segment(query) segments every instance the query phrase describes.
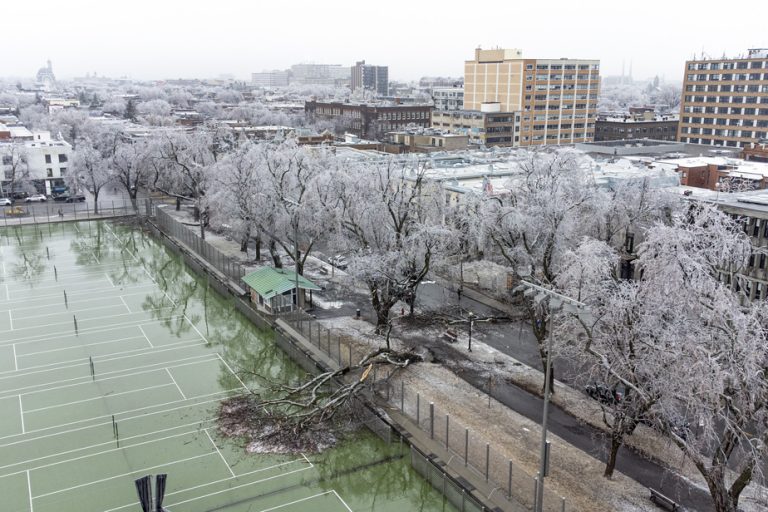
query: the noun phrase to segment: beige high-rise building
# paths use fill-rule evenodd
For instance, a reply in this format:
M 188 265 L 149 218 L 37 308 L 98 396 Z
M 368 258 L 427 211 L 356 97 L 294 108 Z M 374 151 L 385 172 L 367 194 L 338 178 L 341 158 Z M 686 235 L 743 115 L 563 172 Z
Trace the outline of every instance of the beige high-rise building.
M 746 57 L 731 59 L 707 59 L 687 61 L 683 87 L 678 138 L 680 142 L 733 147 L 748 147 L 768 137 L 768 49 L 750 49 Z
M 524 59 L 520 49 L 501 49 L 483 50 L 477 47 L 474 60 L 465 62 L 464 92 L 464 109 L 480 111 L 485 103 L 499 103 L 499 111 L 520 114 L 521 120 L 514 138 L 514 145 L 524 146 L 550 144 L 567 144 L 592 141 L 594 137 L 597 102 L 600 81 L 598 60 L 566 59 Z

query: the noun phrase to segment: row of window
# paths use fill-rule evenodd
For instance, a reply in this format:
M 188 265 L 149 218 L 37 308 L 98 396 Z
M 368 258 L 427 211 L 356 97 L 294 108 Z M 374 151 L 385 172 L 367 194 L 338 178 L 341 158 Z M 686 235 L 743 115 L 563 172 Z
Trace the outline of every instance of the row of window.
M 724 107 L 726 106 L 719 107 L 709 106 L 705 107 L 699 106 L 691 106 L 687 105 L 683 107 L 683 113 L 706 113 L 713 114 L 736 115 L 764 116 L 768 115 L 768 109 L 760 109 L 749 107 L 744 108 L 740 107 Z
M 690 70 L 718 70 L 741 69 L 759 69 L 764 67 L 768 67 L 768 62 L 760 61 L 741 61 L 737 62 L 733 61 L 728 61 L 726 62 L 707 62 L 689 63 L 687 69 Z
M 555 130 L 571 130 L 571 124 L 564 124 L 560 125 L 556 124 L 546 124 L 548 125 L 540 124 L 536 124 L 532 126 L 532 131 Z M 573 129 L 583 129 L 585 125 L 582 123 L 577 123 L 573 125 Z M 590 129 L 594 128 L 594 124 L 589 122 L 586 126 Z
M 535 84 L 535 90 L 539 91 L 542 90 L 575 90 L 594 89 L 598 89 L 599 85 L 596 81 L 587 85 L 585 84 L 567 84 L 563 85 L 557 84 Z M 526 85 L 526 90 L 533 90 L 531 85 Z
M 535 77 L 536 81 L 571 81 L 575 80 L 582 81 L 588 81 L 591 79 L 597 80 L 597 74 L 590 75 L 586 74 L 572 75 L 574 74 L 536 74 Z M 526 81 L 530 81 L 534 79 L 534 75 L 526 75 Z
M 768 85 L 749 84 L 745 85 L 741 84 L 707 84 L 709 85 L 699 84 L 694 85 L 690 84 L 685 86 L 686 92 L 768 92 Z
M 761 138 L 765 136 L 765 132 L 758 132 L 750 130 L 717 129 L 693 127 L 681 127 L 680 132 L 682 134 L 705 135 L 712 135 L 720 137 Z M 762 134 L 762 137 L 758 135 L 756 134 Z
M 577 69 L 576 65 L 572 64 L 561 65 L 557 64 L 547 65 L 549 64 L 536 64 L 536 70 L 545 70 L 549 69 L 554 70 L 572 70 Z M 579 70 L 599 70 L 599 64 L 595 64 L 589 65 L 585 64 L 581 64 L 577 66 Z M 529 70 L 533 69 L 533 64 L 527 64 L 525 69 Z
M 759 128 L 768 128 L 768 120 L 758 120 L 738 118 L 732 118 L 728 119 L 724 118 L 698 117 L 683 117 L 682 120 L 683 123 L 716 125 L 725 126 L 756 127 Z
M 684 137 L 680 137 L 680 141 L 693 144 L 720 146 L 734 147 L 738 148 L 744 145 L 741 141 L 730 140 L 726 141 L 709 139 L 710 138 Z
M 688 81 L 745 81 L 749 80 L 753 81 L 764 80 L 768 80 L 768 73 L 763 73 L 762 75 L 759 73 L 740 73 L 736 74 L 726 73 L 724 74 L 687 74 L 686 77 Z
M 685 95 L 685 102 L 708 103 L 764 103 L 768 104 L 768 97 L 763 97 L 761 102 L 758 97 L 752 96 L 730 96 L 726 95 L 718 96 L 703 96 Z M 768 92 L 768 86 L 765 86 L 765 92 Z
M 378 120 L 421 120 L 430 118 L 429 112 L 423 111 L 406 111 L 404 112 L 382 112 L 378 114 Z

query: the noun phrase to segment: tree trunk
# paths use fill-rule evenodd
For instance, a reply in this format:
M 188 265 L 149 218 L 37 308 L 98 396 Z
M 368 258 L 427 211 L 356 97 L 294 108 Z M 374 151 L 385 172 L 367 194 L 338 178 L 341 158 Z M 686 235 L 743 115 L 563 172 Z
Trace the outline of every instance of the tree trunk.
M 611 438 L 609 455 L 608 459 L 603 476 L 606 478 L 611 479 L 613 475 L 615 468 L 617 459 L 617 455 L 619 450 L 623 443 L 621 438 L 612 434 Z
M 275 268 L 283 268 L 281 259 L 279 254 L 278 254 L 275 240 L 271 238 L 269 244 L 268 248 Z
M 726 486 L 725 479 L 723 473 L 725 468 L 716 468 L 716 466 L 703 475 L 707 483 L 716 512 L 737 512 L 738 508 L 738 496 L 734 499 L 730 494 Z
M 100 190 L 98 188 L 94 188 L 94 215 L 98 215 L 99 214 L 98 205 L 98 199 Z
M 176 197 L 175 200 L 175 209 L 176 211 L 180 211 L 181 205 L 181 199 L 178 197 Z
M 255 238 L 255 242 L 256 252 L 255 257 L 257 261 L 260 261 L 261 257 L 261 237 L 259 236 Z

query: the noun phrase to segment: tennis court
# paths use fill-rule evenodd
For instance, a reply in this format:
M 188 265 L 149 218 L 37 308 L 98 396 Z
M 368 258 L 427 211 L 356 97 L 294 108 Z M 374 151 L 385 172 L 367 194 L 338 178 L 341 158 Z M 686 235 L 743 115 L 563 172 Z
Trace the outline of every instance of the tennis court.
M 228 303 L 147 235 L 132 229 L 94 222 L 32 226 L 7 230 L 0 235 L 0 494 L 3 498 L 2 510 L 38 512 L 141 511 L 132 480 L 146 474 L 168 473 L 168 484 L 164 505 L 173 512 L 207 510 L 313 510 L 327 512 L 369 509 L 366 480 L 356 481 L 339 465 L 359 462 L 360 446 L 318 456 L 247 455 L 235 442 L 218 437 L 214 417 L 220 399 L 255 388 L 253 381 L 244 382 L 234 369 L 248 367 L 278 378 L 294 376 L 298 370 L 269 342 L 269 338 L 234 312 Z M 424 510 L 443 510 L 442 499 L 415 476 L 407 476 L 411 490 L 403 489 L 402 479 L 384 487 L 385 495 L 396 489 L 401 500 L 421 500 Z M 392 450 L 370 436 L 363 436 L 360 447 L 374 460 L 391 460 Z M 368 478 L 378 480 L 393 470 L 385 464 L 367 463 Z M 389 498 L 377 510 L 398 510 L 398 500 Z

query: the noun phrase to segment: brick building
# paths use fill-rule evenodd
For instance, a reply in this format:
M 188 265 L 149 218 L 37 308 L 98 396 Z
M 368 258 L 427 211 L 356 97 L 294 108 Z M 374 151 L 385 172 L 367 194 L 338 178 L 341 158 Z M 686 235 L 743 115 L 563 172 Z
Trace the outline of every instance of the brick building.
M 405 105 L 389 104 L 377 104 L 336 102 L 306 101 L 305 106 L 305 114 L 309 120 L 325 120 L 335 122 L 337 127 L 364 138 L 381 140 L 387 132 L 403 130 L 409 126 L 426 128 L 430 126 L 432 106 L 428 105 L 409 104 Z

